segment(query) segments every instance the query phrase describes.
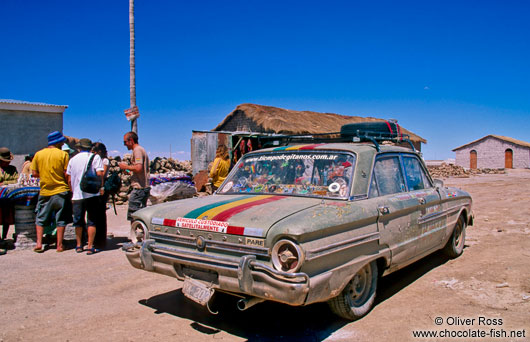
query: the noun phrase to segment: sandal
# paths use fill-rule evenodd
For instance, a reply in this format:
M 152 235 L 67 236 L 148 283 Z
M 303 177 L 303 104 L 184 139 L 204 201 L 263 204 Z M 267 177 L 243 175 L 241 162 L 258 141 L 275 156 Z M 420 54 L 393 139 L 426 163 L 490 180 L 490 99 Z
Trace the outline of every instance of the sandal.
M 100 250 L 96 248 L 89 248 L 91 249 L 87 249 L 87 255 L 92 255 L 97 253 L 101 251 Z
M 82 253 L 84 251 L 83 247 L 77 246 L 75 248 L 76 253 Z
M 44 249 L 42 247 L 38 248 L 36 246 L 33 250 L 34 252 L 39 253 L 43 253 L 44 251 Z

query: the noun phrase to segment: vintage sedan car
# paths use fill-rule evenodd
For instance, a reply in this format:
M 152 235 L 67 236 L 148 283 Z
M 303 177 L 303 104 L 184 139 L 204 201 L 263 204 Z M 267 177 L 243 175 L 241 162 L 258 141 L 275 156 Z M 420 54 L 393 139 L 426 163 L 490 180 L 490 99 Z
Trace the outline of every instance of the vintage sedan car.
M 463 252 L 466 226 L 473 224 L 472 200 L 469 194 L 459 189 L 444 187 L 442 182 L 432 180 L 419 153 L 404 147 L 380 145 L 377 139 L 370 138 L 368 143 L 338 142 L 280 146 L 248 153 L 234 166 L 227 178 L 214 195 L 165 203 L 145 208 L 135 213 L 132 226 L 138 240 L 124 247 L 128 259 L 133 267 L 174 277 L 183 282 L 183 293 L 198 303 L 207 305 L 216 290 L 241 297 L 237 305 L 242 310 L 262 301 L 269 300 L 296 306 L 327 301 L 332 311 L 343 318 L 354 320 L 366 314 L 373 305 L 379 277 L 408 265 L 429 254 L 441 249 L 450 257 L 457 257 Z

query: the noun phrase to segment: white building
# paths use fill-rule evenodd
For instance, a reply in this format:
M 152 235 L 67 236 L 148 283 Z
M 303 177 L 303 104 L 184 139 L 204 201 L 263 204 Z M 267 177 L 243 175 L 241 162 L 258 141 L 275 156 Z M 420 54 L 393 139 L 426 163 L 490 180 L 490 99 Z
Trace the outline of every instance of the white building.
M 456 154 L 456 165 L 471 169 L 482 168 L 500 169 L 503 168 L 530 168 L 530 143 L 503 136 L 493 135 L 489 135 L 454 149 L 453 150 Z
M 24 156 L 37 151 L 47 146 L 47 137 L 50 132 L 63 130 L 63 114 L 67 106 L 63 105 L 55 105 L 43 103 L 36 103 L 14 100 L 0 99 L 0 147 L 8 147 L 15 156 L 15 160 L 11 163 L 19 169 L 24 160 Z

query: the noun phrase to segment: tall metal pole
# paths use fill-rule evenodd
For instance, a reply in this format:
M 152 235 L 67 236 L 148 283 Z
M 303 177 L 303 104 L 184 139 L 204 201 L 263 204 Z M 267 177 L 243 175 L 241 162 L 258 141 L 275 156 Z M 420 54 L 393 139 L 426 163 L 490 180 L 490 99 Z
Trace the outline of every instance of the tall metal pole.
M 136 107 L 136 96 L 135 73 L 135 35 L 134 12 L 134 0 L 129 0 L 129 15 L 130 37 L 130 108 Z M 137 133 L 137 119 L 133 119 L 131 122 L 131 131 Z

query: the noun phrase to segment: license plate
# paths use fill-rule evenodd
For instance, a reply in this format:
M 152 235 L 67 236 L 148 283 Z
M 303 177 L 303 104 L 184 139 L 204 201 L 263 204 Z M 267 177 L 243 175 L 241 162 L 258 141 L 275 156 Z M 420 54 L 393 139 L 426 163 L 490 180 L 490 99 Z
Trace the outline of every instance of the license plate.
M 190 278 L 185 278 L 182 289 L 184 295 L 194 301 L 202 305 L 206 305 L 208 303 L 214 292 L 214 290 L 208 287 L 200 282 Z

